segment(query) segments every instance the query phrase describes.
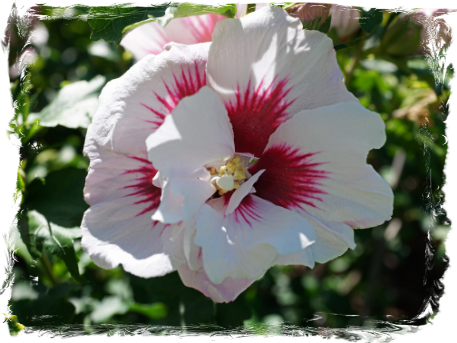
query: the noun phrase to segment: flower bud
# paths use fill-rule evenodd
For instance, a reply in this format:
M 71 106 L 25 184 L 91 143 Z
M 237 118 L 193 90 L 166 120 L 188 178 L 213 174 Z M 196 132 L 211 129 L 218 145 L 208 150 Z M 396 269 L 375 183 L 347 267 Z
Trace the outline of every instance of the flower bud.
M 353 34 L 360 28 L 359 19 L 361 15 L 360 11 L 356 8 L 345 6 L 337 5 L 333 4 L 330 10 L 330 14 L 332 15 L 331 28 L 334 27 L 336 30 L 337 35 L 340 40 L 345 40 Z
M 417 54 L 430 55 L 439 49 L 439 48 L 448 44 L 457 38 L 457 1 L 453 0 L 417 8 L 410 16 L 411 20 L 422 27 L 419 47 L 416 52 Z
M 320 17 L 321 18 L 318 25 L 322 25 L 329 15 L 330 13 L 331 4 L 311 3 L 301 3 L 291 7 L 291 8 L 287 9 L 288 14 L 293 17 L 298 18 L 304 23 L 311 22 L 316 19 Z

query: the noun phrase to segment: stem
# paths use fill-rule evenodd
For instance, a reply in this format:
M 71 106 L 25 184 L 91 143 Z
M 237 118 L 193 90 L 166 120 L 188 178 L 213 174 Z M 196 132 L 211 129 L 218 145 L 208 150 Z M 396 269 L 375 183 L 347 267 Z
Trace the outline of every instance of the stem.
M 255 2 L 254 4 L 248 4 L 247 7 L 246 15 L 250 13 L 255 11 L 256 7 L 256 6 Z
M 43 248 L 43 250 L 41 256 L 39 259 L 42 269 L 46 275 L 46 276 L 50 281 L 53 286 L 57 284 L 58 284 L 59 281 L 53 270 L 52 266 L 46 253 Z
M 346 87 L 349 89 L 350 83 L 351 83 L 353 78 L 353 74 L 361 59 L 363 54 L 363 47 L 366 37 L 365 31 L 361 34 L 363 35 L 361 39 L 359 40 L 354 58 L 353 57 L 352 63 L 346 73 L 345 82 Z

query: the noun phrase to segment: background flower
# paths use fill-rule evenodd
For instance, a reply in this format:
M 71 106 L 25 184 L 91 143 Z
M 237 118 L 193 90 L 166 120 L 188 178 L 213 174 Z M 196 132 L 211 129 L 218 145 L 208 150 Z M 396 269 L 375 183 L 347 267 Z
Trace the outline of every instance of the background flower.
M 214 14 L 205 14 L 207 15 L 193 16 L 173 19 L 164 27 L 156 22 L 145 24 L 129 32 L 122 41 L 121 44 L 124 48 L 132 53 L 136 60 L 140 60 L 145 56 L 149 54 L 155 55 L 163 51 L 163 47 L 168 43 L 173 42 L 183 44 L 192 44 L 210 42 L 212 34 L 216 23 L 227 18 L 223 16 Z M 236 17 L 239 18 L 247 13 L 247 4 L 237 4 L 237 12 Z M 267 3 L 256 4 L 257 9 L 267 6 Z
M 332 14 L 331 27 L 335 28 L 338 36 L 341 40 L 345 40 L 361 28 L 358 21 L 361 15 L 360 11 L 356 8 L 348 6 L 344 6 L 335 4 L 332 4 L 330 11 L 331 16 Z

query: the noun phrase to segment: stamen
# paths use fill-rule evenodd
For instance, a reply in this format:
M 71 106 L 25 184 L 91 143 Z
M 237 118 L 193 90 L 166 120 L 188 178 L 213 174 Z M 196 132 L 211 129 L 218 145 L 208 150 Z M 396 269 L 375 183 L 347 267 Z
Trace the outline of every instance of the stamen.
M 245 181 L 250 176 L 247 170 L 244 166 L 239 156 L 234 156 L 232 159 L 228 160 L 226 164 L 220 167 L 218 171 L 215 167 L 210 167 L 209 169 L 211 176 L 210 181 L 215 187 L 218 191 L 218 195 L 222 195 L 232 190 L 239 188 Z

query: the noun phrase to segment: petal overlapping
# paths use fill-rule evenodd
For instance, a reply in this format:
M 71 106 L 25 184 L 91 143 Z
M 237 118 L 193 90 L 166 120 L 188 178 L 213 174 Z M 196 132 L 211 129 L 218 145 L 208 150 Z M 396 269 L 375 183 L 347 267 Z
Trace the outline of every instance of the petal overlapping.
M 183 97 L 196 93 L 205 83 L 205 66 L 208 46 L 203 45 L 190 47 L 174 45 L 160 56 L 147 58 L 133 67 L 122 77 L 109 83 L 101 93 L 99 107 L 87 132 L 84 151 L 89 157 L 91 162 L 84 191 L 85 199 L 92 206 L 86 213 L 82 224 L 83 232 L 82 246 L 96 263 L 105 268 L 113 268 L 121 262 L 125 269 L 136 275 L 146 277 L 162 275 L 176 269 L 185 258 L 176 256 L 181 254 L 182 248 L 173 238 L 171 233 L 176 226 L 165 225 L 154 221 L 150 218 L 160 205 L 161 189 L 153 185 L 152 181 L 157 171 L 148 159 L 145 141 L 146 137 L 155 130 Z
M 146 139 L 146 144 L 149 158 L 160 172 L 163 177 L 188 177 L 206 164 L 216 161 L 223 161 L 233 156 L 234 152 L 233 134 L 226 110 L 215 92 L 204 86 L 197 94 L 187 97 L 181 101 L 173 111 L 171 116 L 167 116 L 160 127 Z
M 216 93 L 204 86 L 197 94 L 184 98 L 173 111 L 171 115 L 166 117 L 163 124 L 145 140 L 149 159 L 154 162 L 154 166 L 160 170 L 160 174 L 165 180 L 162 190 L 161 204 L 152 219 L 165 223 L 176 223 L 183 220 L 190 220 L 216 190 L 214 186 L 208 182 L 209 172 L 202 166 L 215 161 L 225 161 L 234 155 L 233 133 L 226 111 Z M 205 103 L 203 109 L 201 103 Z
M 263 155 L 249 170 L 252 173 L 265 169 L 256 184 L 256 195 L 275 204 L 299 213 L 309 219 L 312 218 L 323 223 L 314 226 L 320 242 L 325 241 L 319 237 L 319 230 L 325 229 L 337 225 L 341 232 L 357 227 L 365 228 L 379 225 L 391 218 L 393 206 L 393 194 L 389 184 L 366 163 L 368 151 L 374 148 L 379 148 L 385 143 L 385 130 L 383 121 L 378 114 L 369 111 L 356 102 L 348 102 L 301 112 L 282 125 L 271 136 Z M 349 247 L 354 244 L 347 233 L 343 233 Z
M 178 268 L 184 260 L 175 253 L 179 251 L 179 247 L 174 247 L 171 241 L 175 239 L 174 235 L 175 227 L 151 221 L 150 215 L 145 214 L 137 216 L 137 208 L 131 206 L 131 200 L 125 197 L 99 203 L 90 207 L 84 215 L 81 226 L 82 230 L 82 246 L 96 264 L 104 269 L 112 269 L 121 264 L 125 270 L 137 276 L 146 277 L 162 276 Z
M 145 139 L 162 124 L 164 119 L 176 106 L 181 99 L 194 94 L 206 84 L 205 68 L 209 44 L 204 43 L 190 46 L 171 44 L 167 46 L 167 50 L 157 56 L 148 56 L 133 66 L 129 71 L 119 78 L 108 83 L 102 91 L 99 100 L 99 106 L 86 135 L 85 154 L 95 144 L 117 152 L 135 156 L 146 151 Z
M 259 157 L 267 144 L 268 138 L 280 124 L 300 111 L 338 103 L 357 100 L 345 87 L 342 81 L 343 76 L 338 66 L 332 41 L 324 34 L 317 31 L 303 30 L 300 20 L 289 16 L 279 7 L 266 7 L 237 20 L 226 20 L 218 23 L 213 34 L 213 41 L 209 50 L 207 70 L 208 85 L 219 93 L 228 110 L 235 136 L 236 152 L 247 152 Z
M 232 301 L 236 299 L 238 295 L 250 286 L 255 280 L 226 278 L 220 284 L 214 284 L 208 277 L 203 267 L 196 271 L 192 270 L 184 263 L 178 270 L 181 279 L 186 286 L 194 288 L 198 290 L 208 297 L 219 303 Z
M 238 279 L 249 279 L 253 280 L 263 275 L 279 255 L 294 253 L 306 248 L 314 242 L 315 238 L 314 230 L 307 220 L 301 216 L 293 212 L 277 206 L 254 195 L 248 194 L 232 214 L 224 215 L 228 200 L 224 197 L 207 202 L 196 216 L 196 235 L 194 240 L 195 244 L 202 247 L 203 267 L 212 283 L 219 284 L 227 277 Z

